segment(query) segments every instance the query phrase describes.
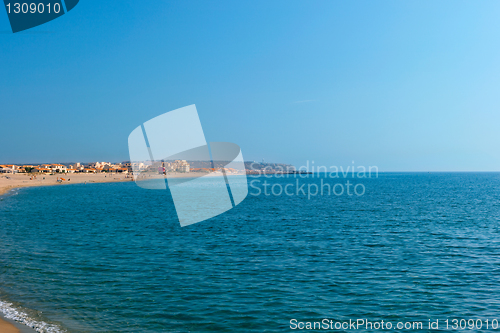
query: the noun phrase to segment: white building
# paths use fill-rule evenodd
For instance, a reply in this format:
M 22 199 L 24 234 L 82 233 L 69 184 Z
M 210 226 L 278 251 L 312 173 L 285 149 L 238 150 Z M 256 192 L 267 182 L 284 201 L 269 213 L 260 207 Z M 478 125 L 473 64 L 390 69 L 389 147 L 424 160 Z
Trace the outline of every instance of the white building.
M 90 168 L 101 169 L 105 167 L 105 166 L 109 166 L 112 164 L 109 162 L 97 162 L 93 163 L 90 163 L 89 166 Z
M 65 172 L 67 171 L 67 167 L 63 165 L 59 164 L 52 164 L 51 166 L 50 164 L 50 169 L 55 172 Z
M 15 174 L 13 173 L 18 173 L 18 170 L 17 170 L 13 167 L 8 166 L 4 165 L 0 165 L 0 173 L 10 173 Z
M 185 160 L 176 160 L 173 162 L 163 162 L 162 165 L 165 169 L 166 172 L 178 172 L 189 173 L 190 171 L 190 164 Z

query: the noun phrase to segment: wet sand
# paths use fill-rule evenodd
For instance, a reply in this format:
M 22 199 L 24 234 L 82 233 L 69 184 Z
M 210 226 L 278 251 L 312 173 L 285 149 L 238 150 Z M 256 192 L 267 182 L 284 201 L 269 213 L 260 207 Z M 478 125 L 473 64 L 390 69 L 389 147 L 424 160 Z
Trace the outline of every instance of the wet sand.
M 7 322 L 2 319 L 0 319 L 0 332 L 5 333 L 20 333 L 20 331 L 13 325 Z
M 37 332 L 33 329 L 27 326 L 22 324 L 6 318 L 0 313 L 0 332 L 3 333 L 35 333 Z

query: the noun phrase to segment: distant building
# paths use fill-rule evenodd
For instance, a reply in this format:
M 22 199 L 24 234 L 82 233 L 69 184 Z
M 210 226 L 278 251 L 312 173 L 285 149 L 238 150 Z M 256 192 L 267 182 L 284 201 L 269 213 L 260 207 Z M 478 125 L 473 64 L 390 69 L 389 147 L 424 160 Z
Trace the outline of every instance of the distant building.
M 11 165 L 0 165 L 0 173 L 10 173 L 15 174 L 13 173 L 18 173 L 18 170 Z
M 31 170 L 33 171 L 30 172 L 35 173 L 51 173 L 52 171 L 51 169 L 38 166 Z
M 105 166 L 109 166 L 112 164 L 109 162 L 97 162 L 93 163 L 90 163 L 89 166 L 90 168 L 101 169 L 105 167 Z
M 116 171 L 118 173 L 122 173 L 127 174 L 129 171 L 129 169 L 125 167 L 123 168 L 117 168 Z
M 182 172 L 189 173 L 190 171 L 190 167 L 189 162 L 188 164 L 186 160 L 180 160 L 178 164 L 177 171 Z
M 142 162 L 131 162 L 133 163 L 122 164 L 123 166 L 128 168 L 130 171 L 135 170 L 141 171 L 147 169 L 147 165 Z
M 59 164 L 52 164 L 51 166 L 50 164 L 50 169 L 55 172 L 66 172 L 67 168 L 65 165 Z
M 162 162 L 162 167 L 164 168 L 165 172 L 178 172 L 189 173 L 190 171 L 190 164 L 185 160 L 176 160 L 172 162 Z

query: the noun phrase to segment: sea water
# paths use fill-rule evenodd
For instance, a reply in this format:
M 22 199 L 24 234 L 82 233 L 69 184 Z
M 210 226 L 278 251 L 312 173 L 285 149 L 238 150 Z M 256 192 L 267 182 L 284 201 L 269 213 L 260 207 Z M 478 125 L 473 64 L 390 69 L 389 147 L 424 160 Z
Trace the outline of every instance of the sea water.
M 444 320 L 462 319 L 500 320 L 500 173 L 381 173 L 375 178 L 350 180 L 354 184 L 364 184 L 364 194 L 319 195 L 297 192 L 266 195 L 263 184 L 296 184 L 345 183 L 346 179 L 332 179 L 325 175 L 277 177 L 249 177 L 249 181 L 255 180 L 246 200 L 228 212 L 203 222 L 181 228 L 169 192 L 141 189 L 133 183 L 87 184 L 20 189 L 16 194 L 0 198 L 0 310 L 44 332 L 289 332 L 294 323 L 320 322 L 324 319 L 339 322 L 361 319 L 390 323 L 422 321 L 425 332 L 429 320 L 440 320 L 441 330 Z M 356 331 L 374 331 L 361 327 Z

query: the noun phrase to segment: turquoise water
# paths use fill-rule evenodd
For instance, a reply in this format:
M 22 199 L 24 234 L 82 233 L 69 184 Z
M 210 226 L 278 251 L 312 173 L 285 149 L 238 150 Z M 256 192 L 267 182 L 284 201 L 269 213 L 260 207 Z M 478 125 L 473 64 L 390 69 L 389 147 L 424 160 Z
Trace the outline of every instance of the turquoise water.
M 253 187 L 245 201 L 225 214 L 191 226 L 180 228 L 169 193 L 142 189 L 130 183 L 73 185 L 22 189 L 0 201 L 0 299 L 35 322 L 46 322 L 54 331 L 83 332 L 273 332 L 290 331 L 290 320 L 317 321 L 327 318 L 336 321 L 363 318 L 396 322 L 460 318 L 500 319 L 500 173 L 465 173 L 407 174 L 385 173 L 376 178 L 351 180 L 365 186 L 365 195 L 320 195 L 309 197 L 301 193 L 256 196 Z M 263 180 L 271 184 L 296 184 L 296 178 L 277 178 L 251 177 L 263 191 Z M 301 184 L 318 184 L 322 180 L 317 177 L 298 178 Z M 322 178 L 326 183 L 345 183 L 345 179 Z

